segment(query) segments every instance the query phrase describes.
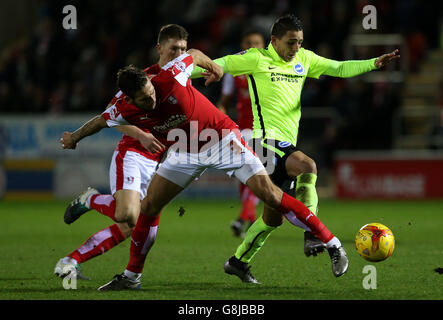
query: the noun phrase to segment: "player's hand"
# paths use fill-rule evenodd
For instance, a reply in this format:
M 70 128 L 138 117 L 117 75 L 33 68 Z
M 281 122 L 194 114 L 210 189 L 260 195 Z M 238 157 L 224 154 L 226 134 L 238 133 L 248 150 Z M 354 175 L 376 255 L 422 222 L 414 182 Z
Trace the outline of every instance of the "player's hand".
M 61 144 L 63 149 L 74 149 L 77 147 L 77 143 L 73 140 L 72 135 L 74 133 L 70 132 L 64 132 L 62 135 L 61 139 L 59 141 Z
M 377 58 L 374 63 L 377 68 L 381 68 L 385 66 L 393 60 L 401 58 L 400 57 L 398 48 L 392 52 L 387 54 L 385 54 Z
M 152 153 L 156 153 L 162 151 L 166 148 L 162 143 L 151 134 L 146 132 L 143 136 L 139 137 L 139 141 L 145 149 Z
M 207 86 L 212 83 L 215 82 L 219 81 L 223 76 L 224 72 L 222 67 L 221 67 L 215 63 L 212 64 L 212 69 L 201 73 L 205 79 L 205 86 Z

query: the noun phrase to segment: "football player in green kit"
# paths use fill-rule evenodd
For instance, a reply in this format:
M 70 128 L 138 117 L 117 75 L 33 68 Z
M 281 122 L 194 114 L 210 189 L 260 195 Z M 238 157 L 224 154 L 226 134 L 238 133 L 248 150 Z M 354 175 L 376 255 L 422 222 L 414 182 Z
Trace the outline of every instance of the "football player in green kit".
M 318 56 L 313 52 L 302 47 L 303 39 L 303 28 L 300 20 L 292 14 L 277 18 L 271 29 L 271 41 L 265 49 L 252 48 L 234 55 L 228 55 L 213 61 L 223 67 L 224 72 L 235 76 L 243 74 L 247 75 L 254 119 L 253 128 L 253 149 L 263 160 L 268 159 L 265 165 L 274 183 L 286 192 L 290 192 L 295 181 L 295 197 L 302 202 L 317 216 L 318 198 L 316 190 L 317 170 L 315 162 L 296 147 L 301 111 L 300 95 L 307 77 L 318 78 L 323 75 L 345 78 L 359 75 L 383 67 L 393 60 L 400 57 L 397 50 L 379 57 L 366 60 L 337 61 Z M 248 231 L 243 242 L 238 248 L 235 254 L 225 263 L 225 272 L 239 276 L 246 283 L 251 278 L 248 264 L 261 247 L 269 234 L 279 225 L 267 226 L 260 217 Z M 304 252 L 307 257 L 325 251 L 325 245 L 314 236 L 306 225 L 293 216 L 286 214 L 286 218 L 293 224 L 305 230 Z M 200 68 L 194 68 L 193 77 L 205 76 L 205 72 Z M 264 210 L 273 210 L 266 206 Z

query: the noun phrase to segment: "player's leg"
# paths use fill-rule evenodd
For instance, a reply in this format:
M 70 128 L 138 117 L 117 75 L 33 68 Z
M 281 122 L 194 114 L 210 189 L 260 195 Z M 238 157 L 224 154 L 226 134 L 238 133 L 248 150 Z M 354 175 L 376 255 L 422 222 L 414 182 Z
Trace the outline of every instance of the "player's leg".
M 285 161 L 285 168 L 288 175 L 290 177 L 296 181 L 296 190 L 295 188 L 296 198 L 302 202 L 316 215 L 318 214 L 318 197 L 316 189 L 317 173 L 316 162 L 302 152 L 298 150 L 289 155 Z M 324 244 L 308 230 L 304 234 L 304 252 L 306 256 L 316 255 L 323 252 L 325 248 Z M 288 219 L 291 223 L 293 222 Z
M 102 214 L 110 218 L 115 222 L 120 223 L 126 222 L 130 225 L 134 226 L 140 210 L 140 194 L 138 191 L 129 189 L 124 189 L 125 187 L 121 186 L 122 189 L 116 191 L 112 194 L 100 194 L 95 188 L 89 188 L 79 196 L 70 204 L 65 212 L 64 218 L 66 223 L 70 224 L 78 219 L 83 214 L 93 209 Z
M 284 142 L 273 140 L 266 140 L 265 143 L 258 139 L 254 140 L 254 148 L 261 154 L 267 154 L 267 158 L 262 156 L 262 160 L 272 162 L 277 164 L 269 173 L 273 182 L 284 191 L 302 202 L 316 215 L 318 211 L 318 198 L 315 185 L 317 178 L 317 170 L 315 162 L 309 157 L 288 142 Z M 304 252 L 306 256 L 314 255 L 315 256 L 325 250 L 324 244 L 308 230 L 304 234 Z M 296 218 L 292 214 L 292 219 L 287 219 L 293 224 L 300 226 Z M 290 216 L 285 215 L 286 219 Z M 295 188 L 291 187 L 295 184 Z M 269 161 L 270 158 L 274 161 Z
M 98 194 L 91 197 L 91 207 L 94 206 L 99 210 L 108 212 L 110 217 L 117 223 L 112 225 L 97 232 L 92 235 L 78 248 L 64 258 L 63 262 L 70 262 L 76 264 L 80 264 L 85 262 L 108 251 L 126 239 L 130 236 L 134 225 L 140 211 L 140 193 L 133 190 L 124 190 L 122 189 L 115 192 L 114 196 L 110 195 L 104 195 Z M 112 205 L 107 204 L 112 203 Z
M 240 197 L 242 208 L 241 206 L 241 211 L 237 219 L 231 223 L 231 228 L 235 236 L 240 237 L 244 237 L 245 231 L 255 222 L 256 218 L 256 207 L 259 201 L 257 197 L 252 193 L 246 185 L 239 183 L 239 189 Z M 249 145 L 252 141 L 252 135 L 253 133 L 252 128 L 245 128 L 241 130 L 241 135 L 244 141 Z
M 78 279 L 88 279 L 81 272 L 81 264 L 108 251 L 129 237 L 132 229 L 126 222 L 122 223 L 116 223 L 93 234 L 81 245 L 77 249 L 58 261 L 53 273 L 60 277 L 64 277 L 71 273 L 75 273 Z M 64 217 L 66 222 L 71 223 L 78 219 L 81 215 L 90 210 L 94 209 L 101 213 L 113 218 L 115 222 L 116 199 L 111 194 L 105 195 L 101 194 L 96 190 L 92 188 L 88 188 L 87 190 L 73 201 L 67 209 Z M 140 202 L 140 196 L 138 192 L 133 191 L 137 196 L 137 201 L 138 207 Z
M 264 170 L 255 175 L 261 177 L 262 182 L 249 177 L 246 183 L 254 194 L 264 202 L 264 210 L 263 215 L 256 220 L 246 232 L 243 242 L 238 246 L 234 255 L 225 263 L 224 268 L 225 272 L 229 274 L 236 275 L 244 282 L 251 283 L 259 283 L 251 273 L 249 263 L 264 244 L 266 240 L 275 229 L 283 223 L 283 216 L 280 214 L 272 214 L 273 209 L 267 205 L 272 202 L 278 203 L 278 199 L 270 199 L 269 197 L 276 193 L 270 189 L 273 185 L 269 177 Z M 243 177 L 239 172 L 236 172 L 236 177 L 242 181 Z M 263 184 L 263 188 L 260 187 L 259 183 Z M 266 212 L 271 209 L 271 214 Z
M 135 226 L 140 212 L 140 193 L 134 190 L 123 189 L 118 191 L 113 195 L 116 200 L 116 204 L 114 217 L 114 221 L 122 223 L 122 222 L 126 222 L 131 228 Z
M 82 274 L 80 265 L 85 262 L 98 256 L 108 251 L 129 237 L 132 229 L 127 223 L 117 223 L 119 224 L 114 224 L 99 231 L 90 236 L 81 246 L 63 258 L 59 260 L 53 272 L 58 276 L 63 278 L 72 272 L 74 272 L 79 279 L 89 279 Z
M 258 198 L 250 191 L 248 187 L 240 183 L 239 187 L 240 191 L 240 198 L 242 206 L 239 216 L 235 221 L 231 223 L 231 228 L 235 236 L 239 237 L 244 235 L 244 230 L 249 227 L 256 219 L 256 206 L 258 202 Z
M 91 198 L 91 204 L 101 213 L 109 217 L 114 221 L 120 223 L 127 222 L 130 226 L 134 226 L 140 211 L 140 200 L 143 199 L 145 190 L 142 187 L 144 180 L 149 180 L 156 168 L 157 162 L 150 160 L 136 152 L 122 149 L 114 152 L 110 166 L 109 174 L 112 197 L 108 195 L 99 196 Z M 146 171 L 151 172 L 151 176 L 145 174 Z
M 132 228 L 125 222 L 122 223 L 116 223 L 93 234 L 78 248 L 63 258 L 58 261 L 54 270 L 55 274 L 60 277 L 65 277 L 68 273 L 62 270 L 76 272 L 76 277 L 86 279 L 81 272 L 80 264 L 81 264 L 106 252 L 116 246 L 130 236 Z M 90 195 L 83 200 L 84 206 L 87 210 L 94 209 L 102 213 L 105 212 L 115 221 L 115 210 L 117 202 L 115 198 L 111 195 L 104 195 L 90 191 Z M 65 218 L 73 217 L 72 210 L 65 211 Z M 140 198 L 140 193 L 131 190 L 137 196 L 136 201 L 139 208 Z M 119 189 L 119 192 L 124 191 Z M 92 189 L 90 187 L 87 191 Z M 74 208 L 72 205 L 70 208 Z
M 139 210 L 141 178 L 142 176 L 138 159 L 140 155 L 134 152 L 124 150 L 114 151 L 109 170 L 110 184 L 111 194 L 100 194 L 98 190 L 90 187 L 71 202 L 65 212 L 64 219 L 66 224 L 71 224 L 79 218 L 85 213 L 93 209 L 117 222 L 125 222 L 131 215 L 125 212 L 124 209 L 129 209 L 133 217 L 133 211 L 137 215 Z M 136 221 L 136 217 L 128 222 Z M 119 201 L 115 201 L 118 195 Z
M 115 276 L 113 280 L 98 288 L 99 291 L 131 289 L 136 289 L 140 287 L 141 281 L 141 276 L 147 255 L 152 245 L 157 233 L 157 227 L 156 222 L 158 222 L 159 214 L 163 207 L 184 189 L 184 188 L 157 174 L 156 173 L 152 179 L 148 189 L 147 196 L 143 199 L 139 216 L 131 235 L 130 257 L 128 265 L 123 273 Z
M 108 251 L 129 237 L 136 222 L 140 211 L 140 198 L 144 198 L 146 194 L 146 190 L 157 167 L 157 162 L 149 159 L 137 153 L 129 154 L 123 153 L 127 155 L 118 160 L 119 152 L 115 152 L 110 167 L 110 186 L 112 194 L 105 195 L 97 193 L 91 194 L 85 201 L 88 207 L 97 211 L 109 217 L 117 223 L 94 234 L 87 239 L 80 247 L 64 258 L 60 259 L 57 270 L 62 266 L 68 263 L 79 269 L 79 264 L 89 260 Z M 158 224 L 158 218 L 155 222 L 156 227 Z M 154 236 L 152 243 L 156 240 Z
M 262 246 L 272 231 L 282 223 L 282 214 L 292 214 L 307 228 L 332 250 L 335 258 L 331 257 L 333 264 L 333 271 L 334 275 L 338 276 L 344 273 L 347 268 L 347 257 L 339 241 L 307 207 L 303 203 L 284 192 L 271 181 L 258 157 L 251 152 L 249 148 L 245 147 L 242 151 L 242 156 L 245 160 L 244 165 L 234 171 L 235 176 L 242 182 L 246 184 L 257 197 L 263 201 L 266 206 L 262 217 L 255 222 L 248 231 L 243 242 L 238 248 L 234 256 L 225 265 L 225 271 L 228 273 L 233 273 L 240 277 L 244 282 L 257 282 L 250 274 L 247 264 Z M 236 260 L 242 263 L 243 267 L 238 272 L 234 272 L 236 266 L 230 267 L 232 260 Z M 339 255 L 340 259 L 335 257 Z
M 283 220 L 282 214 L 278 211 L 273 209 L 278 207 L 283 197 L 283 192 L 278 187 L 273 184 L 268 175 L 264 172 L 261 172 L 248 179 L 247 184 L 251 191 L 265 203 L 263 214 L 251 227 L 246 234 L 245 239 L 236 252 L 235 257 L 245 263 L 249 263 L 253 257 L 260 249 L 268 237 L 276 228 L 282 224 Z
M 245 214 L 246 227 L 245 225 L 245 231 L 254 223 L 257 218 L 256 211 L 256 207 L 259 201 L 259 200 L 254 194 L 248 187 L 245 187 L 245 188 L 243 192 L 244 196 L 243 205 L 244 208 L 247 213 L 247 217 Z
M 150 233 L 157 232 L 151 227 L 152 222 L 156 221 L 158 216 L 163 208 L 165 206 L 177 195 L 184 189 L 180 186 L 157 174 L 153 178 L 149 187 L 147 195 L 142 201 L 141 210 L 137 223 L 131 235 L 132 239 L 130 253 L 130 259 L 126 270 L 135 273 L 141 273 L 143 269 L 147 253 L 152 245 L 151 240 Z
M 296 198 L 302 202 L 308 207 L 310 211 L 317 215 L 318 209 L 318 196 L 316 191 L 317 171 L 315 161 L 300 151 L 295 151 L 286 158 L 285 166 L 288 176 L 296 180 Z
M 276 193 L 268 189 L 273 186 L 273 185 L 269 177 L 264 170 L 256 176 L 261 176 L 264 180 L 260 182 L 256 181 L 252 178 L 249 179 L 247 183 L 253 193 L 264 202 L 264 210 L 263 215 L 258 218 L 250 227 L 246 232 L 243 242 L 238 246 L 234 255 L 225 263 L 224 267 L 225 273 L 237 275 L 243 282 L 254 283 L 259 283 L 251 273 L 249 263 L 255 255 L 261 248 L 269 236 L 276 228 L 282 224 L 283 220 L 283 216 L 279 214 L 274 215 L 265 213 L 268 210 L 274 211 L 269 207 L 268 203 L 274 202 L 277 203 L 279 199 L 270 199 L 270 196 Z M 258 183 L 263 183 L 263 189 L 258 186 Z
M 93 209 L 117 222 L 111 226 L 103 229 L 90 236 L 82 245 L 67 256 L 58 262 L 66 264 L 68 262 L 76 266 L 108 251 L 129 237 L 137 219 L 140 209 L 141 188 L 142 180 L 151 178 L 148 176 L 143 176 L 142 172 L 150 169 L 142 168 L 142 163 L 137 163 L 135 157 L 126 157 L 126 159 L 121 158 L 120 165 L 116 165 L 118 162 L 119 153 L 115 151 L 110 168 L 110 186 L 112 194 L 92 193 L 82 201 L 88 209 Z M 130 179 L 125 179 L 125 177 L 137 177 Z M 152 173 L 156 169 L 151 169 Z
M 121 151 L 115 151 L 113 157 L 110 168 L 110 181 L 112 196 L 108 195 L 95 195 L 91 197 L 91 206 L 99 212 L 111 218 L 113 221 L 122 223 L 127 222 L 131 227 L 135 226 L 140 210 L 140 202 L 146 194 L 147 187 L 158 165 L 158 162 L 147 158 L 143 155 L 137 152 L 120 150 Z
M 86 202 L 86 206 L 108 217 L 115 222 L 120 223 L 126 222 L 133 226 L 135 224 L 140 208 L 140 192 L 128 189 L 121 189 L 109 194 L 93 194 Z M 115 190 L 115 188 L 110 187 Z
M 245 282 L 257 282 L 249 273 L 249 263 L 254 256 L 260 249 L 269 236 L 282 222 L 282 214 L 293 214 L 317 237 L 326 245 L 330 254 L 332 263 L 332 271 L 336 277 L 340 276 L 346 272 L 348 265 L 348 260 L 345 252 L 340 242 L 327 228 L 303 203 L 280 190 L 281 189 L 274 185 L 267 174 L 264 171 L 251 177 L 247 182 L 248 187 L 266 204 L 262 219 L 258 218 L 248 231 L 242 244 L 238 247 L 234 257 L 231 258 L 225 265 L 225 271 L 238 276 Z M 235 266 L 241 270 L 236 270 Z
M 114 165 L 111 164 L 110 172 L 111 190 L 115 199 L 115 211 L 112 217 L 115 222 L 121 222 L 117 224 L 126 226 L 123 232 L 125 239 L 130 236 L 137 221 L 141 209 L 140 200 L 146 196 L 148 186 L 158 166 L 157 162 L 147 158 L 143 155 L 139 153 L 130 151 L 128 152 L 120 152 L 114 156 Z M 148 226 L 157 229 L 160 217 L 157 217 L 156 219 L 148 223 Z M 152 233 L 150 239 L 150 248 L 154 243 L 156 234 Z
M 177 159 L 168 157 L 162 164 L 153 177 L 148 188 L 147 195 L 143 200 L 141 206 L 141 211 L 136 224 L 132 232 L 131 238 L 130 257 L 129 262 L 125 270 L 122 274 L 115 276 L 113 280 L 97 289 L 100 291 L 130 289 L 139 288 L 141 282 L 140 280 L 147 253 L 152 245 L 152 237 L 156 235 L 157 229 L 154 225 L 158 218 L 161 210 L 175 197 L 193 181 L 204 172 L 205 168 L 195 165 L 196 162 L 185 160 L 178 165 L 176 164 Z M 187 159 L 188 154 L 183 154 L 184 159 Z
M 248 187 L 242 184 L 241 183 L 242 188 L 241 189 L 241 193 L 242 209 L 241 216 L 244 220 L 244 221 L 252 223 L 256 220 L 256 207 L 259 201 L 259 200 Z

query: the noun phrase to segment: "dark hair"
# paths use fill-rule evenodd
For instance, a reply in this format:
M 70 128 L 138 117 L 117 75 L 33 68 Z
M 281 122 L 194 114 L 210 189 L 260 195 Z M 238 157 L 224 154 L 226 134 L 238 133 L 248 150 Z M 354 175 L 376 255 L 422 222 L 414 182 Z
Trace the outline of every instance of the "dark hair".
M 133 98 L 135 97 L 135 93 L 139 91 L 145 87 L 147 82 L 147 77 L 146 73 L 142 70 L 133 66 L 134 65 L 129 65 L 118 71 L 117 78 L 117 84 L 121 91 L 127 96 Z
M 158 35 L 158 39 L 157 43 L 162 43 L 172 38 L 173 39 L 186 40 L 187 42 L 188 37 L 188 33 L 185 28 L 179 25 L 175 24 L 169 24 L 162 27 L 161 28 Z
M 286 34 L 286 32 L 294 30 L 299 31 L 303 30 L 303 26 L 302 25 L 301 20 L 294 15 L 292 14 L 288 14 L 277 19 L 274 23 L 271 29 L 271 35 L 272 35 L 280 39 L 281 38 Z

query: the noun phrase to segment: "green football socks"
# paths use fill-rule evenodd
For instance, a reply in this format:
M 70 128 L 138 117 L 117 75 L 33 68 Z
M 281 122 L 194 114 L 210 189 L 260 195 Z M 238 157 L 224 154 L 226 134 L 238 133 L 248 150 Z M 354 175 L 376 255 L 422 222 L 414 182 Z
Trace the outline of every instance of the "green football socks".
M 268 226 L 263 220 L 262 215 L 253 223 L 246 233 L 245 237 L 243 241 L 237 249 L 235 257 L 243 262 L 249 263 L 254 256 L 260 249 L 272 231 L 274 231 L 277 227 Z
M 302 202 L 312 212 L 317 216 L 318 212 L 318 196 L 316 190 L 316 185 L 317 175 L 313 173 L 304 173 L 297 176 L 296 187 L 296 199 Z
M 235 255 L 235 257 L 245 263 L 249 263 L 257 252 L 260 250 L 269 236 L 277 227 L 267 226 L 261 215 L 248 230 L 243 241 L 237 249 Z M 317 216 L 318 198 L 315 185 L 317 179 L 317 175 L 312 173 L 304 173 L 297 176 L 296 195 L 296 199 L 300 201 L 312 212 Z

